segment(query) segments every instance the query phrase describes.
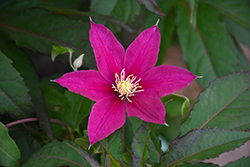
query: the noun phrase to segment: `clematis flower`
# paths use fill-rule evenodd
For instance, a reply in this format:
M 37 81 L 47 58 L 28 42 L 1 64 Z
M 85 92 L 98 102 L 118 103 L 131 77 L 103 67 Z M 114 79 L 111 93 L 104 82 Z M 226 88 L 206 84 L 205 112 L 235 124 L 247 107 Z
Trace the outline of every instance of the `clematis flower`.
M 143 121 L 167 125 L 165 121 L 165 108 L 161 101 L 160 97 L 173 93 L 189 85 L 197 77 L 187 70 L 178 67 L 166 65 L 162 65 L 155 67 L 158 55 L 160 43 L 160 34 L 157 24 L 143 31 L 125 51 L 123 47 L 108 28 L 100 24 L 93 23 L 91 19 L 90 40 L 94 52 L 97 65 L 99 71 L 94 70 L 76 71 L 64 74 L 61 78 L 54 80 L 62 86 L 68 88 L 68 90 L 84 96 L 96 102 L 93 106 L 89 118 L 87 130 L 91 145 L 103 139 L 124 125 L 126 117 L 126 110 L 128 117 L 137 116 Z

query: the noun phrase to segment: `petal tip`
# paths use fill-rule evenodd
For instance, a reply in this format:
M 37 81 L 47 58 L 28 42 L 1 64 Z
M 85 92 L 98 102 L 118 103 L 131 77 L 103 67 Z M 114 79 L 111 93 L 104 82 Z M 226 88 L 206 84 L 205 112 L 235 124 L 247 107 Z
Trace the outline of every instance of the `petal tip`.
M 88 148 L 89 151 L 90 149 L 91 148 L 93 144 L 90 144 Z
M 203 76 L 196 76 L 196 78 L 203 78 Z
M 159 19 L 158 19 L 155 25 L 156 26 L 158 26 L 159 21 L 161 20 Z
M 166 126 L 170 126 L 165 122 L 164 125 Z
M 90 23 L 91 22 L 93 22 L 91 16 L 89 16 Z

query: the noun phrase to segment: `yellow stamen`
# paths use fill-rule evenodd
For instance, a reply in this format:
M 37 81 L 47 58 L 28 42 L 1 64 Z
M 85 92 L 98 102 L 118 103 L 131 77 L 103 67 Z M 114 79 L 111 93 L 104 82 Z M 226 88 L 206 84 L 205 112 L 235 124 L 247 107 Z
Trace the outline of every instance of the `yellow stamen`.
M 122 100 L 126 97 L 127 100 L 132 103 L 132 102 L 129 98 L 136 95 L 134 93 L 144 91 L 140 85 L 139 87 L 139 82 L 141 79 L 141 78 L 134 82 L 136 80 L 136 76 L 133 76 L 133 74 L 129 75 L 125 80 L 125 69 L 123 69 L 120 75 L 120 77 L 116 72 L 115 77 L 115 84 L 116 85 L 112 84 L 112 88 L 114 88 L 114 91 L 118 92 L 120 94 L 118 95 L 121 99 Z M 141 90 L 136 90 L 139 89 Z

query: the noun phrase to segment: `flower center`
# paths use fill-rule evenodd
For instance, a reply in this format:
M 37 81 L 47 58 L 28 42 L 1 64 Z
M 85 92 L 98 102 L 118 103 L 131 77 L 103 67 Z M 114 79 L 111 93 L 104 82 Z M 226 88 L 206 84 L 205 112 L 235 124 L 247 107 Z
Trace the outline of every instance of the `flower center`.
M 114 91 L 118 92 L 121 99 L 122 100 L 126 97 L 127 100 L 132 103 L 132 102 L 129 98 L 133 96 L 135 96 L 136 92 L 139 92 L 144 91 L 140 85 L 139 87 L 139 82 L 141 79 L 141 78 L 136 81 L 136 76 L 133 76 L 133 74 L 129 75 L 125 80 L 125 69 L 123 69 L 120 75 L 120 77 L 116 72 L 115 77 L 115 84 L 116 85 L 112 84 L 112 88 L 114 88 Z

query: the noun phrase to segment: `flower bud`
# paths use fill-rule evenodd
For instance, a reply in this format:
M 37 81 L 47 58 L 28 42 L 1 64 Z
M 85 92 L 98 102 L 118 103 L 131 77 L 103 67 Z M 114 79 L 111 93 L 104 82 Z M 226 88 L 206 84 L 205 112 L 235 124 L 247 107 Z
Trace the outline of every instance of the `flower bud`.
M 73 63 L 74 68 L 77 69 L 82 66 L 82 63 L 84 54 L 82 54 L 76 59 L 75 60 Z

